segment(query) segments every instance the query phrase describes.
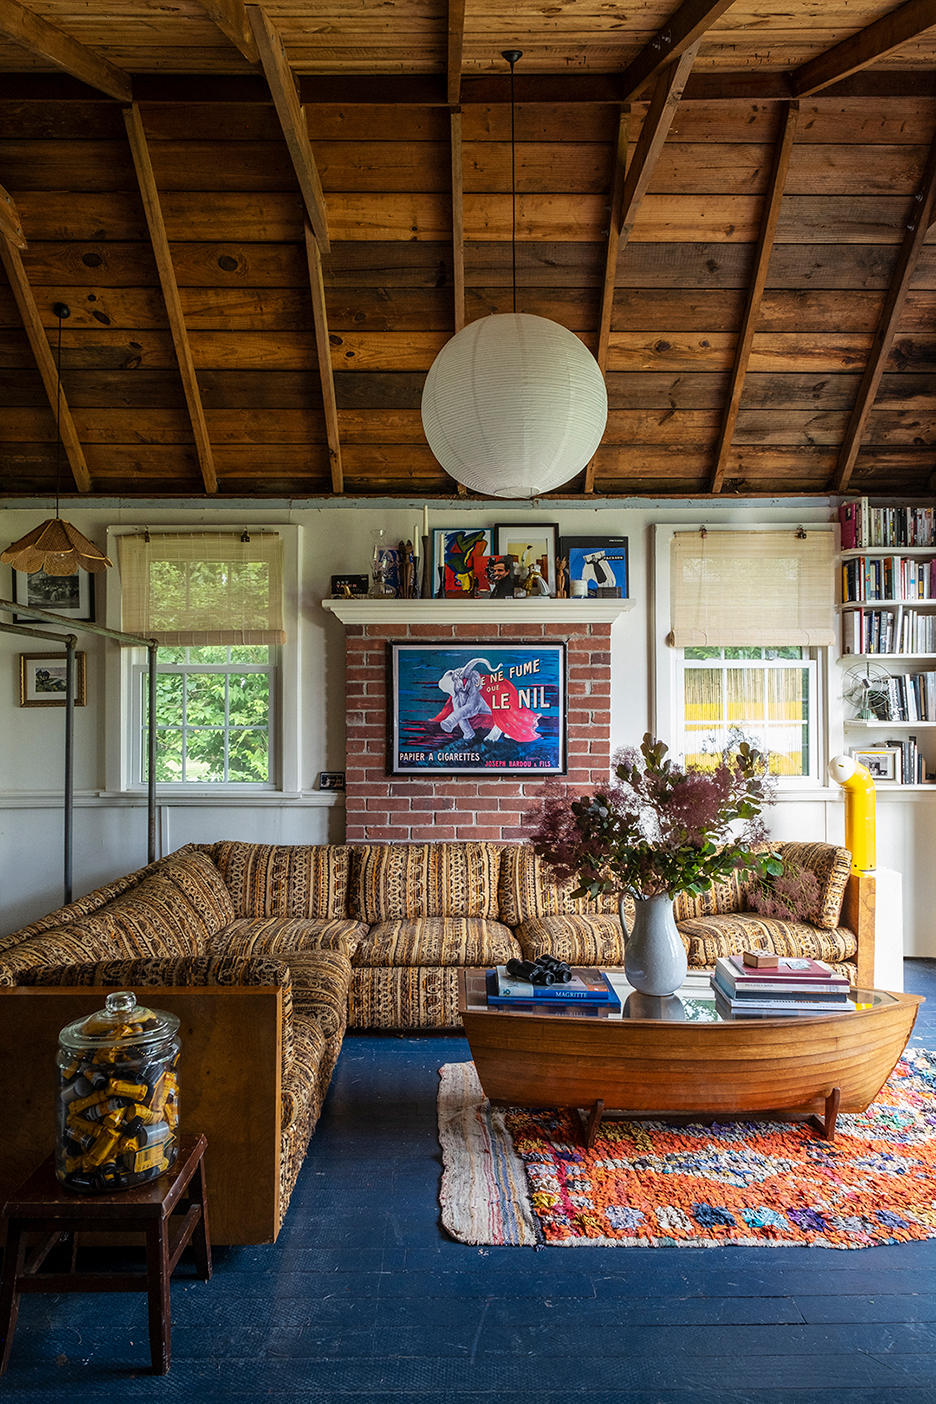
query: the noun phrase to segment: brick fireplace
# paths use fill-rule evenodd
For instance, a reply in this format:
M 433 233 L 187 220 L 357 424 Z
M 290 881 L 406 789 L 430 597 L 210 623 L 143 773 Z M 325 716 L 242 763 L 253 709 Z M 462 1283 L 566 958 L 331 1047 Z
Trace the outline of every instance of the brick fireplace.
M 568 659 L 568 781 L 584 789 L 608 777 L 610 760 L 611 634 L 614 620 L 630 607 L 630 601 L 367 601 L 327 600 L 323 604 L 345 624 L 347 736 L 346 773 L 346 840 L 350 842 L 476 840 L 517 840 L 521 816 L 543 781 L 536 776 L 391 776 L 387 774 L 387 678 L 386 645 L 388 640 L 471 644 L 484 640 L 566 642 Z

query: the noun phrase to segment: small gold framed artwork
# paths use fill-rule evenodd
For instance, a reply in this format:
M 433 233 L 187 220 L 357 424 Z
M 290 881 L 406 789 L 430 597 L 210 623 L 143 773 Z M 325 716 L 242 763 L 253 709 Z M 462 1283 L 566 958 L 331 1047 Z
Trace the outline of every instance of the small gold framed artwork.
M 20 654 L 20 707 L 62 707 L 66 706 L 67 657 L 65 653 Z M 86 653 L 75 652 L 74 704 L 78 706 L 86 706 Z

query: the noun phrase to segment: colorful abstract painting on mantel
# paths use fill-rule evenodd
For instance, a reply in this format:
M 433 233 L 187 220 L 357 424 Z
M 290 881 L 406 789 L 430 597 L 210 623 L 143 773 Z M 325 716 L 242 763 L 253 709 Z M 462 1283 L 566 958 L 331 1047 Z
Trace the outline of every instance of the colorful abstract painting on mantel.
M 455 1238 L 472 1243 L 630 1246 L 807 1245 L 846 1249 L 936 1237 L 936 1053 L 908 1049 L 874 1103 L 864 1113 L 839 1115 L 834 1142 L 825 1142 L 805 1124 L 730 1121 L 713 1125 L 668 1126 L 661 1122 L 604 1121 L 591 1151 L 584 1148 L 571 1111 L 491 1108 L 481 1093 L 472 1064 L 450 1064 L 442 1069 L 439 1109 L 444 1168 L 441 1196 L 443 1224 Z

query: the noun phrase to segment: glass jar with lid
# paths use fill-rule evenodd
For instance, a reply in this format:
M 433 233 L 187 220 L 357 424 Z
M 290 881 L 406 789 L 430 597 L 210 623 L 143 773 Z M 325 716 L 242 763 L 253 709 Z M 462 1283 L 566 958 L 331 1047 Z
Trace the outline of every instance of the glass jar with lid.
M 105 1008 L 75 1021 L 60 1031 L 57 1061 L 58 1073 L 56 1175 L 61 1184 L 76 1192 L 93 1193 L 122 1190 L 159 1177 L 175 1163 L 178 1149 L 179 1099 L 177 1069 L 180 1047 L 178 1036 L 179 1018 L 168 1012 L 140 1007 L 133 992 L 119 991 L 107 995 Z

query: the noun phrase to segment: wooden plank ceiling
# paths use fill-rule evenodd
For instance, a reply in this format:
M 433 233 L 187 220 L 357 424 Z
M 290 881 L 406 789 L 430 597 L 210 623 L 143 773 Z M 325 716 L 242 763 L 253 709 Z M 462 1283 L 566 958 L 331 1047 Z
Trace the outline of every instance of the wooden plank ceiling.
M 439 348 L 469 320 L 512 309 L 511 82 L 502 49 L 522 50 L 515 77 L 517 308 L 564 323 L 593 350 L 606 375 L 612 411 L 596 458 L 553 497 L 800 495 L 838 492 L 927 497 L 936 484 L 936 0 L 788 0 L 780 12 L 759 0 L 559 0 L 497 7 L 492 0 L 273 0 L 173 0 L 0 0 L 0 499 L 61 490 L 94 497 L 450 497 L 456 490 L 425 442 L 418 409 L 424 377 Z M 57 454 L 55 360 L 60 335 L 62 451 Z

